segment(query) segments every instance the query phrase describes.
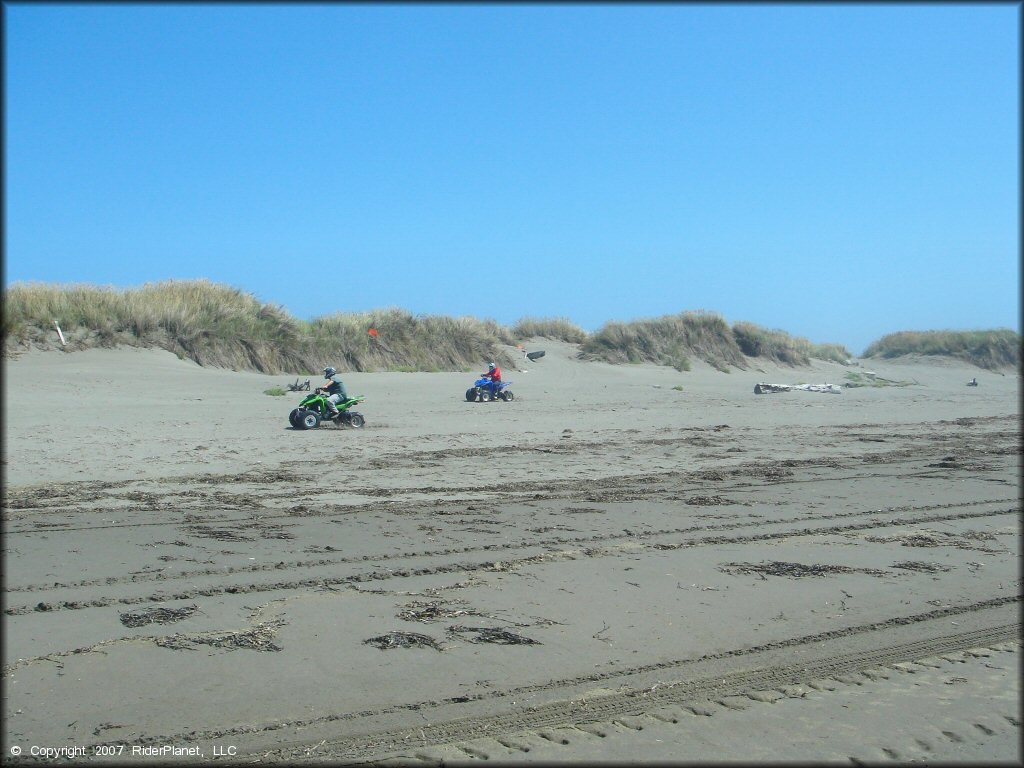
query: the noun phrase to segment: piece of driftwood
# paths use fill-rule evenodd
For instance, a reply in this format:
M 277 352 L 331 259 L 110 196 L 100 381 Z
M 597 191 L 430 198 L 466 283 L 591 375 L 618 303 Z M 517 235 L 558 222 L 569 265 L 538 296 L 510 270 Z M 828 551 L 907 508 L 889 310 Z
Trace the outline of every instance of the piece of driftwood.
M 288 387 L 290 391 L 309 391 L 311 387 L 311 383 L 309 379 L 306 380 L 300 384 L 299 380 L 297 379 L 293 384 L 289 384 Z
M 534 351 L 525 353 L 525 357 L 531 361 L 535 361 L 545 355 L 545 351 Z
M 821 392 L 833 394 L 842 394 L 842 388 L 837 385 L 827 384 L 812 384 L 792 385 L 778 384 L 756 383 L 754 389 L 754 394 L 763 394 L 783 392 L 794 390 L 816 392 Z

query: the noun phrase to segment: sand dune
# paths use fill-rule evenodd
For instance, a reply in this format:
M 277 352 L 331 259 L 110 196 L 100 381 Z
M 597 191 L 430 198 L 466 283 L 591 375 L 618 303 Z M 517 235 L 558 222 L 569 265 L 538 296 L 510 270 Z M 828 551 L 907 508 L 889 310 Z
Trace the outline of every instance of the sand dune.
M 469 404 L 462 396 L 476 372 L 346 374 L 349 392 L 364 394 L 365 429 L 293 430 L 285 418 L 299 397 L 264 395 L 296 377 L 206 369 L 161 351 L 131 349 L 25 353 L 4 363 L 4 752 L 81 747 L 87 759 L 136 762 L 158 748 L 177 763 L 210 759 L 353 762 L 568 761 L 1004 761 L 1019 764 L 1020 516 L 1019 376 L 936 360 L 862 361 L 852 368 L 817 361 L 811 368 L 765 367 L 722 373 L 700 364 L 685 374 L 666 367 L 579 362 L 573 345 L 534 339 L 547 355 L 506 373 L 515 401 Z M 853 370 L 907 385 L 756 395 L 755 383 L 842 385 Z

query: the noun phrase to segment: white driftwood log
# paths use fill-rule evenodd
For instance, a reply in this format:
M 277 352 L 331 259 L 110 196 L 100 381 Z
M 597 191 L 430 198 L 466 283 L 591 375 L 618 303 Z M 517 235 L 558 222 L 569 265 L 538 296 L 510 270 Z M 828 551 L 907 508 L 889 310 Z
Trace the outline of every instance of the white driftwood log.
M 821 392 L 833 394 L 842 394 L 842 388 L 837 385 L 829 384 L 809 384 L 793 385 L 777 384 L 757 383 L 754 388 L 755 394 L 762 394 L 782 392 L 796 390 L 815 392 Z

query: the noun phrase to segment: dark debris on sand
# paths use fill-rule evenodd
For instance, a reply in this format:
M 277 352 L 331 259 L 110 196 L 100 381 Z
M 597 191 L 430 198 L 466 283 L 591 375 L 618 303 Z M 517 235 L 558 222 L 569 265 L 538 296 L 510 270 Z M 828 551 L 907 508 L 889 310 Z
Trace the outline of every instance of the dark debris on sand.
M 474 643 L 490 643 L 508 645 L 526 644 L 524 645 L 541 644 L 537 641 L 503 629 L 494 627 L 468 627 L 460 625 L 456 625 L 446 629 L 449 634 L 462 638 Z M 466 637 L 467 633 L 474 633 L 475 636 Z
M 442 619 L 455 618 L 468 615 L 479 615 L 476 611 L 469 609 L 454 608 L 450 607 L 440 600 L 434 601 L 415 601 L 407 605 L 397 614 L 397 618 L 409 621 L 417 621 L 423 623 L 429 623 Z
M 776 561 L 757 563 L 727 563 L 718 567 L 720 571 L 731 574 L 757 574 L 763 577 L 767 575 L 797 577 L 822 576 L 839 573 L 866 573 L 872 575 L 886 575 L 885 571 L 876 569 L 864 568 L 857 568 L 839 565 L 817 564 L 808 565 L 797 563 Z
M 156 638 L 157 645 L 175 650 L 195 650 L 197 645 L 208 645 L 229 650 L 245 649 L 266 652 L 277 652 L 283 649 L 272 641 L 278 627 L 284 624 L 283 620 L 275 622 L 260 625 L 250 630 L 209 635 L 186 636 L 179 634 L 170 637 Z
M 135 628 L 155 623 L 160 624 L 170 623 L 187 618 L 199 610 L 198 605 L 191 605 L 176 609 L 157 607 L 135 612 L 127 612 L 119 615 L 121 623 L 126 626 Z
M 394 648 L 429 647 L 439 651 L 444 650 L 435 639 L 429 636 L 417 633 L 395 631 L 365 640 L 363 644 L 370 644 L 382 650 L 386 650 Z

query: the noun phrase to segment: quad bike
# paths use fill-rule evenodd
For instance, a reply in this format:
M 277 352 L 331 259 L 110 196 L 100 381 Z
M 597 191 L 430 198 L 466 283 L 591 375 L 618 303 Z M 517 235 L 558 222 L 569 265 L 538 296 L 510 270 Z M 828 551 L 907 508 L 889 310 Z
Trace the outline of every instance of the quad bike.
M 495 399 L 499 399 L 511 402 L 514 398 L 513 392 L 508 388 L 512 381 L 495 383 L 484 377 L 477 380 L 472 387 L 466 391 L 466 401 L 473 402 L 478 400 L 481 402 L 487 402 Z
M 365 421 L 363 415 L 350 409 L 364 400 L 366 396 L 358 395 L 337 403 L 338 415 L 332 419 L 329 415 L 330 409 L 327 401 L 328 395 L 320 387 L 306 397 L 300 403 L 289 415 L 289 421 L 294 428 L 302 430 L 318 428 L 322 421 L 332 421 L 338 426 L 346 426 L 356 428 L 364 427 Z

